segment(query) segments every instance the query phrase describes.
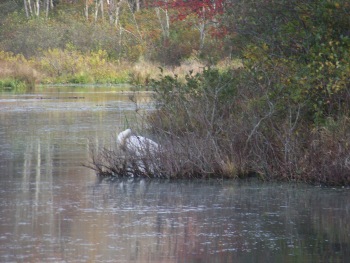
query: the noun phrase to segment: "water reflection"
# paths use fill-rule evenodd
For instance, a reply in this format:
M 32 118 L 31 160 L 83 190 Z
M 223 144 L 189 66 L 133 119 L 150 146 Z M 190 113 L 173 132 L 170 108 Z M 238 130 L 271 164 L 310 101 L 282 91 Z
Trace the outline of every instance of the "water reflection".
M 112 131 L 123 128 L 125 115 L 132 112 L 134 106 L 128 99 L 129 94 L 113 92 L 109 89 L 84 91 L 84 99 L 72 100 L 68 96 L 82 96 L 76 89 L 57 87 L 48 91 L 26 95 L 0 95 L 0 262 L 250 262 L 254 261 L 287 262 L 343 262 L 350 257 L 350 189 L 321 188 L 302 185 L 253 182 L 136 180 L 97 180 L 93 172 L 80 166 L 88 159 L 90 139 L 101 146 L 113 143 Z M 56 99 L 37 99 L 38 96 L 50 98 Z
M 78 246 L 83 254 L 89 253 L 89 258 L 115 261 L 116 252 L 120 261 L 155 262 L 231 262 L 237 259 L 240 263 L 243 259 L 283 262 L 288 261 L 309 260 L 320 262 L 329 257 L 342 261 L 349 255 L 349 233 L 348 212 L 349 194 L 347 190 L 329 189 L 329 194 L 340 197 L 338 201 L 330 200 L 324 193 L 324 189 L 302 186 L 253 183 L 189 181 L 177 182 L 137 180 L 117 180 L 113 182 L 100 182 L 90 188 L 84 207 L 77 208 L 81 215 L 72 220 L 69 236 L 76 238 L 67 240 L 73 247 Z M 75 257 L 71 253 L 68 257 Z

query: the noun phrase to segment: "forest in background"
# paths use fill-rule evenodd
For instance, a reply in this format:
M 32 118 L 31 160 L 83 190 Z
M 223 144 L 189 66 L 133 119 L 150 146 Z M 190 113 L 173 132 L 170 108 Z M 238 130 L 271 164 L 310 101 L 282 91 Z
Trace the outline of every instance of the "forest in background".
M 67 44 L 71 45 L 82 51 L 101 50 L 106 50 L 110 58 L 117 59 L 126 59 L 134 61 L 142 57 L 149 60 L 157 60 L 167 64 L 178 64 L 180 60 L 190 56 L 193 51 L 201 51 L 203 56 L 217 58 L 230 55 L 231 43 L 227 42 L 234 33 L 230 25 L 225 25 L 224 16 L 228 14 L 233 1 L 216 0 L 170 1 L 143 0 L 6 0 L 1 7 L 3 13 L 1 39 L 3 49 L 28 56 L 38 55 L 42 51 L 52 48 L 65 48 Z
M 27 77 L 41 82 L 106 83 L 117 83 L 131 81 L 138 83 L 148 81 L 151 73 L 159 73 L 158 66 L 169 67 L 176 73 L 189 70 L 189 64 L 193 64 L 197 69 L 205 65 L 217 63 L 233 56 L 233 48 L 231 37 L 235 34 L 233 28 L 223 20 L 231 4 L 230 1 L 189 1 L 108 0 L 4 0 L 0 7 L 1 12 L 0 47 L 0 61 L 18 61 L 28 66 L 14 70 L 20 75 L 36 75 Z M 32 74 L 28 73 L 29 67 L 37 71 Z M 184 65 L 184 70 L 175 68 Z
M 148 127 L 168 144 L 167 154 L 162 156 L 161 174 L 166 174 L 170 177 L 214 176 L 239 177 L 255 174 L 264 179 L 268 178 L 339 185 L 350 185 L 350 121 L 349 117 L 350 93 L 350 3 L 345 0 L 268 0 L 264 1 L 244 0 L 154 0 L 5 0 L 0 3 L 0 86 L 33 86 L 37 83 L 111 83 L 130 82 L 134 84 L 145 84 L 154 91 L 157 110 L 146 119 Z M 110 171 L 118 170 L 118 160 L 113 160 Z M 100 156 L 94 164 L 104 163 L 104 157 Z

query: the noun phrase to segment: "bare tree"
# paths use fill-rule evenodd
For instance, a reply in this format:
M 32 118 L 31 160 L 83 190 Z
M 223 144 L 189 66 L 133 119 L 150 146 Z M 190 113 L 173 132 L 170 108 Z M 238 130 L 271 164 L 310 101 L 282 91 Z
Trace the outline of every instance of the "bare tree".
M 99 4 L 101 0 L 95 0 L 95 15 L 94 19 L 95 17 L 95 23 L 97 21 L 99 6 Z
M 41 10 L 45 10 L 45 16 L 48 17 L 49 13 L 50 10 L 54 8 L 53 0 L 23 0 L 24 10 L 25 8 L 25 13 L 27 18 L 34 17 L 38 17 L 40 16 L 40 12 Z
M 46 19 L 47 18 L 49 14 L 49 10 L 52 9 L 53 9 L 53 0 L 45 0 L 46 15 Z
M 29 18 L 30 15 L 29 14 L 28 1 L 27 0 L 23 0 L 24 2 L 24 6 L 27 19 L 28 18 Z
M 111 24 L 115 24 L 116 27 L 118 27 L 120 11 L 121 7 L 121 3 L 122 4 L 124 0 L 106 0 L 107 6 L 107 10 L 109 18 L 110 25 Z
M 163 37 L 167 39 L 168 37 L 169 39 L 170 31 L 170 25 L 168 11 L 167 9 L 159 8 L 161 7 L 156 7 L 155 10 L 162 30 Z M 163 12 L 163 17 L 162 15 Z
M 36 0 L 34 6 L 34 11 L 36 17 L 37 15 L 37 18 L 40 14 L 40 1 L 38 0 Z
M 136 10 L 134 11 L 139 11 L 140 9 L 140 0 L 135 0 L 135 1 Z
M 115 11 L 115 22 L 114 22 L 116 27 L 118 27 L 119 20 L 120 8 L 121 4 L 123 0 L 115 0 L 117 1 Z

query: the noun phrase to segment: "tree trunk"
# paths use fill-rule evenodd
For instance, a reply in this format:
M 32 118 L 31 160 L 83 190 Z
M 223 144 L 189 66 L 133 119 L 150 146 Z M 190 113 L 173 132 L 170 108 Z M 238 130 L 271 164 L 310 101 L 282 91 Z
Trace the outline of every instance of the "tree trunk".
M 99 5 L 99 0 L 95 0 L 95 22 L 97 22 L 98 15 Z
M 26 18 L 29 18 L 29 12 L 27 4 L 27 0 L 24 0 L 24 6 L 25 10 Z
M 85 6 L 84 11 L 86 20 L 88 20 L 89 14 L 89 0 L 85 0 Z
M 122 2 L 122 0 L 117 0 L 117 2 L 115 12 L 115 26 L 117 29 L 119 21 L 120 10 L 120 6 Z
M 38 17 L 40 14 L 40 0 L 36 0 L 34 11 L 35 11 L 35 15 Z
M 205 17 L 205 9 L 203 6 L 202 10 L 203 10 L 202 17 L 201 21 L 202 20 L 199 25 L 200 37 L 200 50 L 202 50 L 204 46 L 205 35 L 206 31 L 205 33 L 206 28 Z
M 129 2 L 127 1 L 129 9 L 131 13 L 136 29 L 139 36 L 140 42 L 144 41 L 143 40 L 141 32 L 140 32 L 138 24 L 136 20 L 135 15 L 133 12 L 132 8 Z
M 113 24 L 114 20 L 113 15 L 114 1 L 112 0 L 106 0 L 107 6 L 107 10 L 109 19 L 109 23 L 112 24 Z
M 136 11 L 139 11 L 140 9 L 140 0 L 134 0 L 136 1 L 135 6 L 136 4 Z
M 166 35 L 168 39 L 170 35 L 170 22 L 168 12 L 166 8 L 165 12 L 166 24 Z
M 104 21 L 104 11 L 103 4 L 103 0 L 100 0 L 101 15 L 102 21 Z
M 30 18 L 32 15 L 33 17 L 33 13 L 31 0 L 26 0 L 27 2 L 29 13 Z
M 50 0 L 46 0 L 46 19 L 48 17 L 50 5 Z
M 169 31 L 170 27 L 169 16 L 167 10 L 168 9 L 162 9 L 159 7 L 158 6 L 155 10 L 162 30 L 163 37 L 167 39 L 167 37 L 168 39 L 170 34 Z M 165 19 L 165 21 L 163 21 L 162 16 L 160 11 L 163 11 Z
M 204 46 L 205 36 L 205 23 L 206 22 L 202 21 L 199 26 L 200 36 L 200 50 L 202 50 Z

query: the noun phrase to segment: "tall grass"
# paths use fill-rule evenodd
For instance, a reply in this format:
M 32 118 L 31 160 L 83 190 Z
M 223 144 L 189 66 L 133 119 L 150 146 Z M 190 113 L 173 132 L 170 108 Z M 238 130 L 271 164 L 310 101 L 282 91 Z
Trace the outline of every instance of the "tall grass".
M 20 55 L 15 55 L 11 53 L 7 52 L 0 51 L 0 89 L 13 90 L 21 91 L 28 90 L 33 90 L 36 84 L 40 78 L 40 74 L 38 73 L 27 59 Z
M 78 50 L 73 46 L 68 46 L 64 49 L 49 49 L 42 53 L 44 54 L 35 61 L 36 67 L 40 69 L 45 75 L 44 81 L 52 83 L 124 83 L 128 81 L 128 75 L 126 67 L 123 63 L 117 63 L 109 60 L 107 52 L 103 50 L 93 51 L 84 53 Z
M 29 89 L 33 89 L 36 83 L 75 83 L 82 84 L 105 83 L 113 84 L 122 83 L 130 83 L 134 85 L 139 85 L 148 86 L 151 79 L 160 79 L 161 73 L 177 77 L 183 81 L 188 71 L 195 73 L 201 72 L 205 65 L 197 59 L 191 59 L 183 61 L 181 65 L 174 67 L 163 67 L 159 63 L 141 60 L 133 63 L 125 61 L 116 61 L 110 59 L 107 52 L 103 50 L 84 52 L 78 50 L 73 46 L 69 45 L 64 49 L 55 48 L 42 51 L 41 55 L 37 57 L 33 57 L 28 59 L 21 55 L 15 55 L 9 52 L 0 51 L 0 78 L 4 80 L 3 85 L 11 87 L 20 83 L 24 85 Z

